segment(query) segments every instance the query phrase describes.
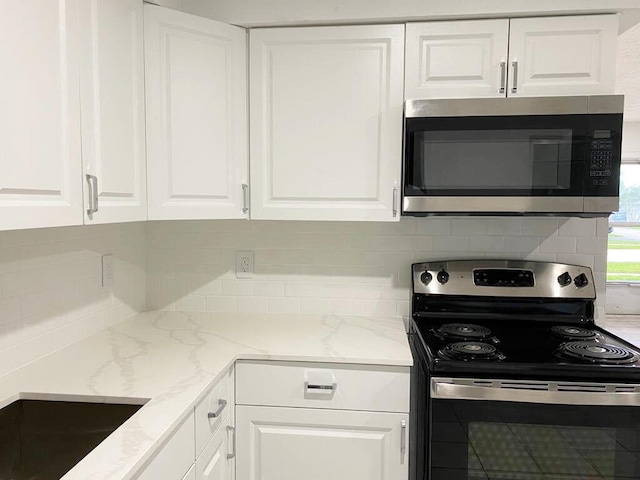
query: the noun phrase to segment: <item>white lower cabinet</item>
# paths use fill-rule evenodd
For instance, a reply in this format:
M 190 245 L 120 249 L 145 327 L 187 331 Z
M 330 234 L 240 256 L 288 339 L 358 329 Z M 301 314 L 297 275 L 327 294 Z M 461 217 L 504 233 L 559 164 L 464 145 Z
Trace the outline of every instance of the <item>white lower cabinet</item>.
M 409 368 L 360 365 L 241 361 L 236 363 L 237 480 L 408 480 Z
M 249 406 L 237 406 L 238 445 L 237 480 L 259 480 L 266 479 L 289 480 L 399 480 L 408 478 L 407 433 L 409 414 Z
M 235 477 L 234 473 L 235 461 L 235 431 L 229 418 L 226 418 L 223 425 L 212 438 L 196 462 L 196 467 L 195 480 L 233 480 Z

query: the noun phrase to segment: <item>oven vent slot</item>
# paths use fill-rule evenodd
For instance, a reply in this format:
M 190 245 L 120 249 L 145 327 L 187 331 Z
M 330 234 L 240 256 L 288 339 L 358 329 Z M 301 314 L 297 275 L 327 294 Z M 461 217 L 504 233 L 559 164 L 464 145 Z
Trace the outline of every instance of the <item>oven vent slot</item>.
M 637 391 L 637 387 L 636 386 L 628 385 L 616 385 L 614 388 L 614 392 L 617 393 L 633 393 Z
M 550 385 L 546 383 L 535 383 L 513 382 L 506 382 L 504 381 L 500 383 L 500 387 L 505 389 L 528 390 L 535 390 L 546 391 L 550 390 Z
M 576 392 L 583 392 L 606 393 L 607 391 L 607 385 L 591 385 L 569 384 L 557 384 L 557 391 Z
M 493 381 L 473 380 L 473 384 L 474 386 L 487 387 L 492 387 L 493 385 Z

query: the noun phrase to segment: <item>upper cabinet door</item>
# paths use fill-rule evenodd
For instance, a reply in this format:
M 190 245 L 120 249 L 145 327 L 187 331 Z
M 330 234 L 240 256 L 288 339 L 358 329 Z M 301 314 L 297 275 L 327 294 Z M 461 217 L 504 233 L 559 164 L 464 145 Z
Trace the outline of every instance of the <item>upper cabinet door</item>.
M 398 221 L 399 186 L 401 177 L 404 41 L 404 25 L 254 29 L 250 33 L 251 184 L 251 217 L 257 219 L 313 220 L 355 220 Z
M 142 0 L 82 0 L 80 4 L 81 36 L 80 76 L 82 119 L 83 182 L 85 190 L 85 224 L 147 220 L 144 107 L 143 7 Z
M 0 16 L 0 57 L 2 64 L 0 81 L 0 230 L 82 224 L 81 150 L 77 55 L 78 9 L 77 0 L 3 0 Z
M 615 15 L 512 19 L 510 26 L 510 67 L 508 96 L 536 96 L 606 94 L 614 94 L 615 86 L 616 45 L 618 30 L 618 19 Z
M 406 41 L 405 86 L 405 99 L 493 97 L 504 97 L 506 92 L 509 19 L 486 20 L 415 23 L 407 24 Z
M 145 65 L 147 132 L 147 153 L 149 184 L 149 219 L 191 219 L 246 218 L 247 190 L 242 188 L 247 181 L 247 92 L 246 31 L 240 28 L 156 6 L 145 5 Z

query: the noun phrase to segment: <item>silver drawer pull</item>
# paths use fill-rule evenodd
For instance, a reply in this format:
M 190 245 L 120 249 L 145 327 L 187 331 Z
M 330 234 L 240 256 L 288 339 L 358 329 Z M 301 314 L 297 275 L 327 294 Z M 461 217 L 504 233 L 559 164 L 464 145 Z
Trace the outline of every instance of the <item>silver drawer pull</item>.
M 310 384 L 309 382 L 305 382 L 305 391 L 313 391 L 310 393 L 315 393 L 332 394 L 337 388 L 337 383 L 327 384 Z
M 227 404 L 227 400 L 220 399 L 218 402 L 218 409 L 214 412 L 210 412 L 206 415 L 209 419 L 214 418 L 218 418 L 221 414 L 225 408 Z
M 232 453 L 228 453 L 227 455 L 227 459 L 231 459 L 236 457 L 236 432 L 235 427 L 231 426 L 227 426 L 226 428 L 227 430 L 227 434 L 232 433 L 233 435 L 233 439 L 231 443 L 232 449 Z

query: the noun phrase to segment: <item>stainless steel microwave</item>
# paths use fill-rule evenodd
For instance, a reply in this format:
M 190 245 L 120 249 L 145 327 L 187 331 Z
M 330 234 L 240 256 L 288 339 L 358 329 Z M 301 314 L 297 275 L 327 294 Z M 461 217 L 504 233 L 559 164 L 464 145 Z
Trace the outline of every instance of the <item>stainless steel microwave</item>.
M 618 209 L 623 111 L 623 95 L 609 96 L 536 97 L 528 98 L 427 100 L 407 101 L 405 107 L 405 132 L 402 209 L 405 216 L 482 214 L 491 215 L 542 215 L 605 216 Z

